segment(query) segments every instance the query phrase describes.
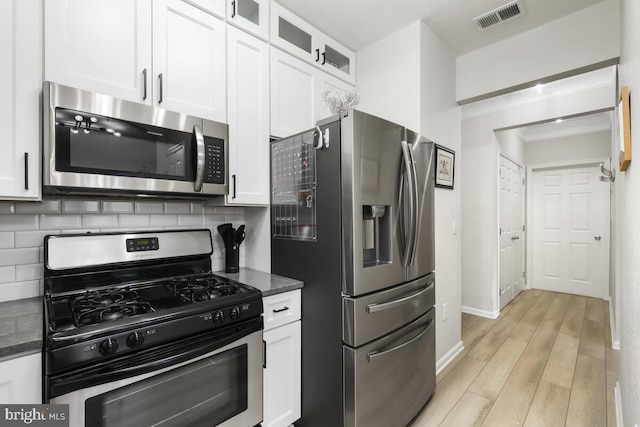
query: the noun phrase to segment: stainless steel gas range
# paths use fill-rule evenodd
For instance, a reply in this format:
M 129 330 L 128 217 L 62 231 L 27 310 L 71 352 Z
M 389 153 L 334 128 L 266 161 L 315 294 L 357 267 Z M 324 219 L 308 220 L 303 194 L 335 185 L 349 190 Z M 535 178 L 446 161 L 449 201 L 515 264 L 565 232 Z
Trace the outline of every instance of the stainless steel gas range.
M 70 426 L 228 426 L 241 427 L 254 426 L 262 420 L 262 299 L 259 290 L 211 275 L 212 244 L 210 230 L 190 230 L 135 233 L 111 233 L 47 236 L 45 240 L 45 297 L 44 402 L 70 404 Z

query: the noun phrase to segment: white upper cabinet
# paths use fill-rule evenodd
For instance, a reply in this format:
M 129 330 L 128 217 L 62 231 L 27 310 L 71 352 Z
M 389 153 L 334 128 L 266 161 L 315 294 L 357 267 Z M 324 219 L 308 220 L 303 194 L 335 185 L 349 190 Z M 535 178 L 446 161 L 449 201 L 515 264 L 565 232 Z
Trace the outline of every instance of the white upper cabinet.
M 228 22 L 265 40 L 269 40 L 269 14 L 270 0 L 227 0 L 227 22 Z
M 150 104 L 152 97 L 150 85 L 152 58 L 152 27 L 151 0 L 114 0 L 110 1 L 90 0 L 45 0 L 45 80 L 113 96 L 119 98 Z
M 3 131 L 0 137 L 0 199 L 25 200 L 41 200 L 41 157 L 40 106 L 42 86 L 42 2 L 38 0 L 5 0 L 0 3 L 0 55 L 3 59 L 0 63 L 0 127 Z
M 225 45 L 225 26 L 223 21 L 208 13 L 214 11 L 224 16 L 224 3 L 219 0 L 113 0 L 108 2 L 97 0 L 46 0 L 45 5 L 45 80 L 146 104 L 153 105 L 224 122 L 226 118 Z
M 355 84 L 355 53 L 351 51 L 278 4 L 272 2 L 271 9 L 271 18 L 270 37 L 271 43 L 292 54 L 340 78 L 353 85 Z
M 319 71 L 311 65 L 273 47 L 271 51 L 271 135 L 278 137 L 285 137 L 309 129 L 314 126 L 317 115 L 316 111 L 318 103 L 317 82 Z
M 164 108 L 226 123 L 226 60 L 225 55 L 226 27 L 223 21 L 201 10 L 182 0 L 153 0 L 153 72 L 154 104 Z
M 229 135 L 229 166 L 230 188 L 226 204 L 248 205 L 268 205 L 270 200 L 269 185 L 269 50 L 268 44 L 238 29 L 228 27 L 228 113 Z
M 329 88 L 335 94 L 355 91 L 355 87 L 314 67 L 307 63 L 272 46 L 271 51 L 271 135 L 278 137 L 286 137 L 310 129 L 315 126 L 317 121 L 334 115 L 321 95 Z

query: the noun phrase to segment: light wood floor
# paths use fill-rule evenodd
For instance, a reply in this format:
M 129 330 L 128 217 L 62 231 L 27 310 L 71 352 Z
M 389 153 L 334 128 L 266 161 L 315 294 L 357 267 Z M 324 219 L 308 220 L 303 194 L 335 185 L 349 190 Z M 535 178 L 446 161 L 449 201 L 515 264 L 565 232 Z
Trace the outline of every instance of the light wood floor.
M 494 320 L 463 314 L 462 321 L 462 337 L 465 349 L 438 375 L 435 395 L 410 426 L 415 427 L 440 426 L 524 426 L 528 427 L 565 426 L 611 427 L 616 425 L 613 389 L 618 377 L 618 351 L 611 349 L 608 303 L 599 299 L 535 290 L 525 290 L 504 309 L 498 319 Z

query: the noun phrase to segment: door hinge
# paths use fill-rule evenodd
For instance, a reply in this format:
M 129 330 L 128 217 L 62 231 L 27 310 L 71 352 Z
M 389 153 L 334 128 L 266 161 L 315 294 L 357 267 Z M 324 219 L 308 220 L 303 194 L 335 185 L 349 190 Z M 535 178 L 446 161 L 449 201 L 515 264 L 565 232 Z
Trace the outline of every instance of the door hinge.
M 502 232 L 502 228 L 499 228 L 499 233 L 501 236 Z
M 525 225 L 522 226 L 522 231 L 525 231 Z
M 525 271 L 523 271 L 522 276 L 524 279 L 525 277 Z

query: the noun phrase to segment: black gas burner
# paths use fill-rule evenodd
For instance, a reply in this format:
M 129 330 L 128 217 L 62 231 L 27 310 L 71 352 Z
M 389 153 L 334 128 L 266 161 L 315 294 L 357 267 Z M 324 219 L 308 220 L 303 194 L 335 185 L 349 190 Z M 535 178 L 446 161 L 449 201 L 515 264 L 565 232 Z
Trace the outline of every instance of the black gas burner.
M 90 325 L 146 313 L 154 311 L 149 303 L 139 301 L 139 296 L 137 292 L 127 288 L 119 289 L 113 289 L 89 291 L 84 294 L 71 298 L 69 302 L 76 326 Z
M 189 279 L 185 278 L 175 279 L 166 286 L 186 301 L 193 302 L 205 301 L 236 294 L 242 292 L 241 288 L 237 285 L 221 281 L 211 276 L 208 276 Z

